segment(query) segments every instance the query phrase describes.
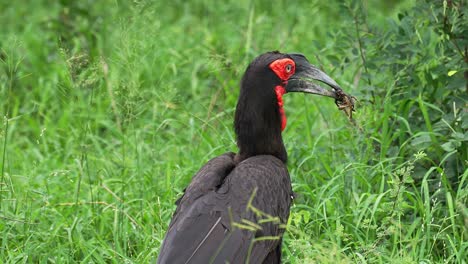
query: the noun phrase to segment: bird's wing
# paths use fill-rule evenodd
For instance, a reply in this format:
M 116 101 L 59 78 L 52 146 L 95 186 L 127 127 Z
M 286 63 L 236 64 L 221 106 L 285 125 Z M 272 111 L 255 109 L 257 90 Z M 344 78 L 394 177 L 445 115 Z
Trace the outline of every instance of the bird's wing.
M 287 221 L 291 196 L 289 176 L 283 163 L 272 156 L 261 156 L 257 159 L 251 158 L 239 163 L 231 172 L 225 168 L 230 156 L 223 155 L 207 163 L 193 179 L 180 202 L 171 223 L 160 251 L 158 263 L 244 263 L 247 258 L 253 263 L 261 263 L 271 251 L 278 247 L 283 230 L 279 225 Z M 224 169 L 219 166 L 221 163 L 225 164 Z M 266 236 L 268 239 L 260 239 Z
M 206 202 L 212 203 L 213 198 L 207 194 L 216 190 L 222 183 L 227 175 L 231 172 L 235 165 L 233 159 L 235 153 L 226 153 L 207 162 L 194 176 L 191 182 L 184 192 L 183 196 L 176 201 L 177 207 L 170 224 L 165 238 L 160 250 L 160 254 L 158 258 L 158 263 L 188 263 L 194 258 L 190 256 L 194 253 L 204 249 L 198 247 L 198 243 L 202 245 L 207 242 L 205 237 L 220 237 L 219 233 L 221 229 L 219 218 L 221 214 L 215 215 L 205 214 L 214 207 L 210 204 L 206 204 Z
M 176 201 L 177 208 L 170 223 L 169 227 L 170 229 L 175 222 L 176 224 L 180 211 L 186 210 L 197 200 L 204 195 L 217 189 L 223 182 L 225 178 L 232 170 L 235 167 L 234 160 L 235 153 L 229 152 L 214 158 L 207 162 L 193 177 L 191 182 L 188 187 L 184 190 L 184 194 Z

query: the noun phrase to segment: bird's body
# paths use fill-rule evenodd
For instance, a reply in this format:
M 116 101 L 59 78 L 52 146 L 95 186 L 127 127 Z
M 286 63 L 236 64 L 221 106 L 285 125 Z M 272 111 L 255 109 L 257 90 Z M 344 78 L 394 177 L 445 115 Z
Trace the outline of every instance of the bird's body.
M 236 110 L 234 125 L 239 149 L 238 153 L 227 153 L 212 159 L 200 169 L 186 189 L 183 196 L 176 202 L 177 206 L 158 257 L 158 263 L 281 263 L 281 240 L 288 218 L 293 194 L 289 174 L 286 167 L 287 155 L 282 139 L 281 133 L 286 124 L 282 97 L 287 91 L 295 92 L 299 91 L 320 94 L 333 97 L 333 93 L 325 90 L 317 85 L 308 85 L 298 79 L 302 77 L 317 79 L 330 85 L 336 90 L 342 90 L 331 78 L 308 63 L 304 56 L 297 54 L 282 54 L 278 52 L 270 52 L 257 57 L 248 67 L 241 81 L 241 90 Z M 291 81 L 293 85 L 287 83 Z
M 284 228 L 281 224 L 285 224 L 288 218 L 292 194 L 290 179 L 284 163 L 276 157 L 269 155 L 256 156 L 246 159 L 235 166 L 233 153 L 227 153 L 209 161 L 194 177 L 191 184 L 187 188 L 184 195 L 180 200 L 179 206 L 171 223 L 161 252 L 171 252 L 171 254 L 161 255 L 159 261 L 163 263 L 210 263 L 223 263 L 227 259 L 232 263 L 244 263 L 250 251 L 250 263 L 261 263 L 267 258 L 268 254 L 277 254 Z M 254 242 L 258 237 L 267 237 L 269 240 Z M 266 221 L 262 224 L 258 224 L 260 220 Z M 180 250 L 172 249 L 175 245 Z

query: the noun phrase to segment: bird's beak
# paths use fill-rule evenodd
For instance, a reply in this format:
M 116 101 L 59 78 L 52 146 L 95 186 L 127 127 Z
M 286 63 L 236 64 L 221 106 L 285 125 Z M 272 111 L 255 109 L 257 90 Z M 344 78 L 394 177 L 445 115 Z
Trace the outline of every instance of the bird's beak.
M 331 97 L 337 99 L 337 92 L 342 90 L 340 86 L 331 78 L 326 74 L 315 66 L 309 63 L 305 56 L 301 54 L 288 54 L 294 61 L 296 70 L 294 75 L 289 78 L 286 88 L 286 92 L 301 92 L 321 95 Z M 332 90 L 328 90 L 315 83 L 311 82 L 312 80 L 316 80 L 324 83 L 332 87 Z
M 352 113 L 354 110 L 354 105 L 356 98 L 345 93 L 337 83 L 325 73 L 309 63 L 305 56 L 301 54 L 288 54 L 295 62 L 295 74 L 289 78 L 288 82 L 285 88 L 286 92 L 301 92 L 321 95 L 334 98 L 335 102 L 339 109 L 344 111 L 351 121 L 352 119 Z M 328 90 L 315 83 L 311 82 L 313 79 L 324 83 L 333 88 Z

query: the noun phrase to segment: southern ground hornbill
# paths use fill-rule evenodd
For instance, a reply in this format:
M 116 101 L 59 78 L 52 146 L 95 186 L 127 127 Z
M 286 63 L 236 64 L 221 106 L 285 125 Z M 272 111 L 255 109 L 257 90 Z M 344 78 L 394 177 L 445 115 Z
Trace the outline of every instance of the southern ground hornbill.
M 203 166 L 193 178 L 182 197 L 176 202 L 177 207 L 160 250 L 159 263 L 279 263 L 281 259 L 281 248 L 282 236 L 289 214 L 293 194 L 289 175 L 286 167 L 287 155 L 281 134 L 286 125 L 286 118 L 283 106 L 283 95 L 288 92 L 301 92 L 317 94 L 333 97 L 340 108 L 352 109 L 353 99 L 344 93 L 335 81 L 308 62 L 304 56 L 299 54 L 284 54 L 277 52 L 269 52 L 259 56 L 248 66 L 241 82 L 241 88 L 236 110 L 234 123 L 239 153 L 227 153 L 213 159 Z M 333 90 L 327 90 L 309 80 L 318 80 L 331 86 Z

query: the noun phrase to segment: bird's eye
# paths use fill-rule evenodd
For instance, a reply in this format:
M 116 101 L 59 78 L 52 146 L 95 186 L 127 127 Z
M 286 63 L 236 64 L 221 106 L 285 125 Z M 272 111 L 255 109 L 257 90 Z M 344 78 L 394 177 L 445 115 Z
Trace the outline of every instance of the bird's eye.
M 289 73 L 290 73 L 292 69 L 292 65 L 291 64 L 287 64 L 285 68 L 286 72 Z

